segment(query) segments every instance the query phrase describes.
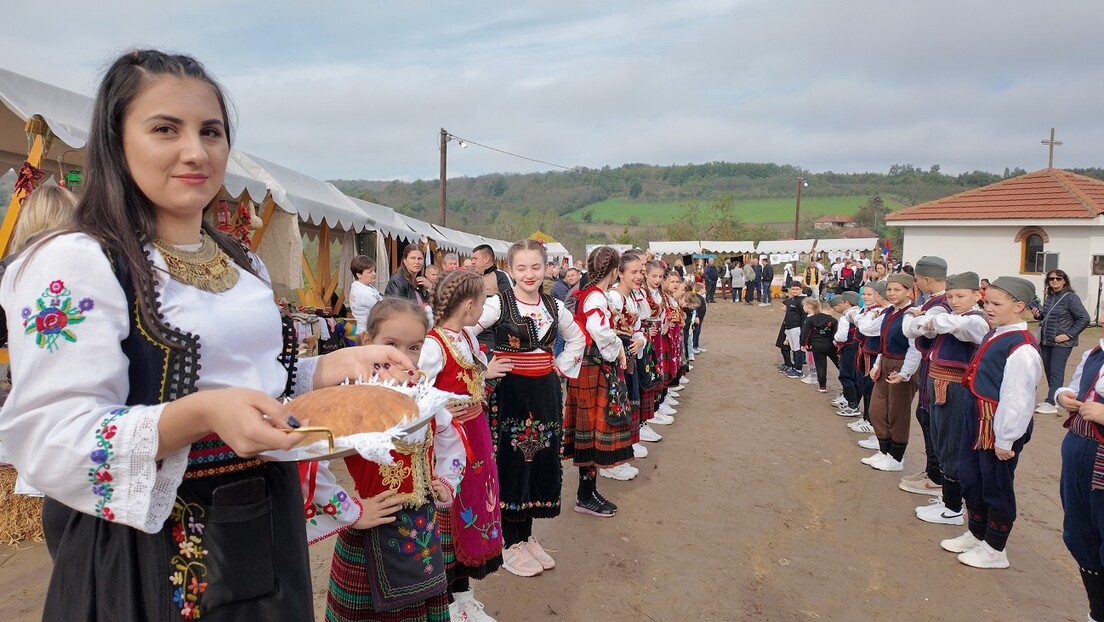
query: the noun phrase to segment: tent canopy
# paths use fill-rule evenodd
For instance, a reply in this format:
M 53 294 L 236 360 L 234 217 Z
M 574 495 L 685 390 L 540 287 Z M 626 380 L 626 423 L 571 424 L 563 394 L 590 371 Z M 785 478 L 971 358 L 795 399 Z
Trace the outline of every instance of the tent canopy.
M 561 259 L 570 255 L 570 253 L 567 248 L 558 242 L 550 242 L 546 244 L 546 253 L 550 259 Z
M 497 260 L 505 260 L 507 257 L 510 246 L 511 248 L 511 243 L 501 240 L 480 236 L 484 242 L 489 245 L 494 249 L 494 253 Z
M 704 240 L 700 242 L 702 250 L 720 253 L 738 254 L 755 252 L 755 244 L 751 241 L 710 241 Z
M 658 255 L 686 255 L 700 252 L 702 247 L 700 241 L 649 241 L 649 248 L 652 252 Z
M 433 226 L 428 223 L 400 213 L 395 211 L 397 218 L 415 233 L 424 241 L 432 240 L 436 242 L 440 248 L 451 251 L 455 251 L 455 245 L 451 244 L 442 233 L 436 230 Z
M 417 237 L 416 233 L 401 220 L 396 212 L 391 208 L 359 199 L 354 197 L 349 197 L 350 201 L 358 208 L 367 214 L 371 222 L 370 228 L 382 232 L 386 235 L 396 239 L 412 241 Z
M 817 252 L 847 252 L 870 251 L 874 250 L 877 246 L 878 242 L 878 238 L 841 238 L 839 239 L 819 239 L 816 243 L 816 248 Z
M 762 254 L 797 253 L 809 253 L 813 248 L 815 243 L 815 239 L 802 239 L 798 240 L 760 241 L 756 248 L 755 252 Z
M 330 227 L 343 230 L 353 230 L 359 232 L 369 228 L 370 222 L 368 215 L 354 204 L 351 199 L 342 193 L 333 185 L 255 156 L 239 151 L 233 151 L 231 157 L 249 176 L 264 182 L 269 189 L 276 204 L 286 211 L 299 214 L 301 219 L 318 226 L 324 219 Z

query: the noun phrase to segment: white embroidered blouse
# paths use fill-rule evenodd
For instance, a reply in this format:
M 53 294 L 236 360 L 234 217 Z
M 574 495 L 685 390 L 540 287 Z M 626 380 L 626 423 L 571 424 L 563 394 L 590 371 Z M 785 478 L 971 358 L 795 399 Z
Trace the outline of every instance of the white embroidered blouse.
M 590 336 L 603 359 L 610 361 L 617 360 L 624 346 L 612 327 L 609 305 L 606 292 L 591 291 L 581 303 L 583 312 L 586 318 L 586 331 Z
M 170 513 L 187 465 L 187 445 L 158 462 L 158 421 L 165 404 L 125 405 L 129 393 L 128 360 L 120 346 L 130 331 L 128 301 L 99 242 L 83 234 L 65 234 L 13 260 L 0 284 L 0 301 L 7 312 L 13 388 L 0 414 L 0 436 L 18 471 L 33 486 L 75 510 L 151 533 L 158 533 Z M 156 286 L 164 319 L 175 328 L 198 335 L 201 367 L 195 387 L 201 391 L 232 387 L 255 389 L 275 398 L 283 394 L 288 374 L 276 358 L 282 349 L 281 320 L 269 285 L 245 271 L 231 290 L 216 295 L 169 279 L 162 255 L 151 244 L 146 250 L 161 274 Z M 340 516 L 313 529 L 332 532 L 359 519 L 360 504 L 351 503 Z M 311 390 L 316 359 L 301 359 L 297 368 L 296 392 Z
M 576 323 L 573 316 L 559 300 L 553 299 L 557 315 L 558 331 L 565 341 L 564 351 L 555 359 L 555 366 L 564 377 L 577 378 L 580 370 L 586 342 L 581 329 Z M 539 338 L 543 338 L 552 328 L 552 317 L 542 302 L 532 305 L 518 299 L 517 303 L 520 314 L 533 320 Z M 483 311 L 476 328 L 480 332 L 495 325 L 502 316 L 501 296 L 494 295 L 486 298 Z

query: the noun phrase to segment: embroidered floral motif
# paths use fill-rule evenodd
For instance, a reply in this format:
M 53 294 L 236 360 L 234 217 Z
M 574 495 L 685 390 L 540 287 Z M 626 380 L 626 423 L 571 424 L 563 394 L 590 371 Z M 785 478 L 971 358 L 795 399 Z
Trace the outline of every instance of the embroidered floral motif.
M 551 447 L 551 442 L 556 428 L 555 424 L 547 424 L 534 420 L 531 411 L 528 417 L 524 422 L 507 422 L 511 445 L 516 449 L 522 452 L 526 462 L 531 462 L 537 453 L 543 449 Z
M 20 311 L 26 335 L 34 334 L 36 345 L 50 352 L 57 351 L 59 339 L 73 343 L 78 339 L 70 327 L 85 320 L 84 314 L 95 307 L 92 298 L 83 298 L 74 306 L 71 292 L 61 280 L 53 280 L 35 302 L 34 309 L 26 306 Z
M 113 478 L 111 473 L 112 463 L 115 453 L 112 440 L 118 432 L 115 422 L 119 417 L 129 412 L 130 408 L 120 408 L 112 411 L 102 420 L 95 434 L 95 442 L 96 448 L 88 455 L 93 465 L 88 470 L 88 476 L 87 480 L 91 486 L 91 492 L 98 498 L 95 505 L 96 516 L 112 522 L 115 517 L 109 505 L 113 496 L 114 489 Z
M 423 572 L 428 575 L 433 574 L 435 570 L 433 563 L 433 554 L 438 550 L 439 542 L 434 539 L 437 529 L 437 524 L 435 515 L 431 508 L 429 517 L 419 514 L 412 517 L 404 512 L 401 517 L 402 524 L 397 528 L 402 539 L 391 539 L 388 544 L 400 551 L 403 555 L 420 559 L 423 563 Z
M 177 544 L 179 552 L 170 559 L 171 569 L 169 580 L 174 587 L 172 600 L 184 619 L 200 619 L 202 594 L 207 590 L 208 583 L 202 580 L 207 576 L 207 567 L 204 561 L 208 553 L 203 544 L 203 534 L 205 526 L 202 520 L 205 515 L 204 509 L 198 504 L 185 502 L 178 497 L 171 514 L 173 539 Z
M 347 493 L 343 491 L 339 491 L 328 500 L 326 504 L 314 503 L 305 506 L 305 519 L 312 525 L 317 526 L 317 519 L 323 516 L 328 516 L 335 520 L 350 510 L 352 503 Z
M 500 521 L 496 519 L 495 510 L 499 504 L 497 492 L 492 481 L 488 480 L 484 482 L 485 494 L 485 502 L 483 510 L 488 520 L 482 523 L 476 523 L 481 516 L 477 515 L 474 508 L 465 506 L 460 497 L 455 498 L 460 509 L 459 516 L 465 529 L 474 529 L 479 532 L 482 540 L 493 541 L 500 539 L 501 529 Z

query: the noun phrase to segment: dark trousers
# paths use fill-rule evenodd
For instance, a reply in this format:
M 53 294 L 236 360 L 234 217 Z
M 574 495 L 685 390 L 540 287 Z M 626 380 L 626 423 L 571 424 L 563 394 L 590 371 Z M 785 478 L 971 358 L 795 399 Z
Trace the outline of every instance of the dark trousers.
M 838 370 L 840 363 L 839 358 L 837 353 L 834 349 L 830 351 L 823 351 L 813 350 L 814 365 L 819 388 L 826 388 L 827 384 L 827 363 L 830 359 Z
M 731 289 L 731 298 L 733 302 L 738 302 L 742 301 L 744 287 L 737 287 L 733 286 Z
M 1039 346 L 1048 387 L 1046 403 L 1055 404 L 1054 395 L 1055 391 L 1064 385 L 1064 376 L 1066 365 L 1072 351 L 1071 347 L 1051 346 Z
M 861 394 L 860 381 L 860 373 L 857 366 L 856 356 L 858 345 L 851 342 L 839 351 L 839 378 L 844 396 L 850 407 L 856 407 L 859 403 Z
M 715 294 L 717 286 L 717 281 L 708 281 L 708 279 L 705 283 L 706 289 L 706 303 L 715 303 Z
M 761 294 L 760 281 L 751 281 L 746 285 L 745 301 L 749 304 L 753 303 Z
M 1099 441 L 1068 432 L 1062 443 L 1061 499 L 1064 511 L 1063 538 L 1067 548 L 1079 566 L 1090 607 L 1090 613 L 1094 620 L 1104 620 L 1104 491 L 1092 489 L 1092 477 Z
M 964 420 L 962 442 L 960 446 L 959 463 L 960 480 L 969 520 L 969 528 L 975 537 L 984 541 L 997 551 L 1004 549 L 1017 514 L 1014 486 L 1015 471 L 1023 448 L 1030 440 L 1033 428 L 1033 421 L 1029 424 L 1024 436 L 1014 442 L 1012 449 L 1016 455 L 1008 460 L 1000 460 L 993 450 L 973 450 L 978 434 L 979 424 L 976 400 L 967 398 L 963 414 Z
M 932 388 L 927 373 L 928 365 L 927 361 L 922 361 L 917 373 L 920 398 L 915 413 L 916 419 L 921 429 L 925 447 L 926 461 L 925 471 L 928 477 L 933 483 L 942 484 L 942 472 L 940 467 L 939 454 L 932 438 L 930 422 L 930 401 Z
M 761 302 L 770 303 L 772 300 L 771 286 L 773 282 L 765 280 L 760 282 L 760 296 Z
M 962 510 L 962 495 L 959 462 L 959 456 L 963 439 L 963 411 L 965 400 L 970 399 L 969 391 L 960 383 L 948 383 L 945 403 L 937 404 L 934 395 L 934 380 L 928 378 L 928 390 L 931 401 L 929 414 L 931 446 L 937 453 L 941 479 L 931 481 L 942 484 L 944 504 L 948 509 L 957 512 Z
M 860 379 L 861 380 L 860 385 L 862 393 L 863 409 L 863 419 L 869 421 L 870 419 L 870 406 L 872 401 L 872 397 L 874 382 L 869 376 L 864 374 Z
M 700 347 L 700 337 L 702 325 L 703 323 L 699 322 L 693 325 L 692 332 L 693 343 L 692 348 L 696 349 Z

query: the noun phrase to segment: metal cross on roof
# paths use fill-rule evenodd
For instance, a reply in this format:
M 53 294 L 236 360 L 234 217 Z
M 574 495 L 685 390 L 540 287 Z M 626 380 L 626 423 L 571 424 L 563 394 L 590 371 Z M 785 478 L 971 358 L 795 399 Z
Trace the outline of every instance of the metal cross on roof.
M 1040 144 L 1049 145 L 1049 151 L 1048 168 L 1053 168 L 1054 147 L 1063 145 L 1063 141 L 1055 141 L 1055 129 L 1051 127 L 1049 140 L 1042 140 Z

